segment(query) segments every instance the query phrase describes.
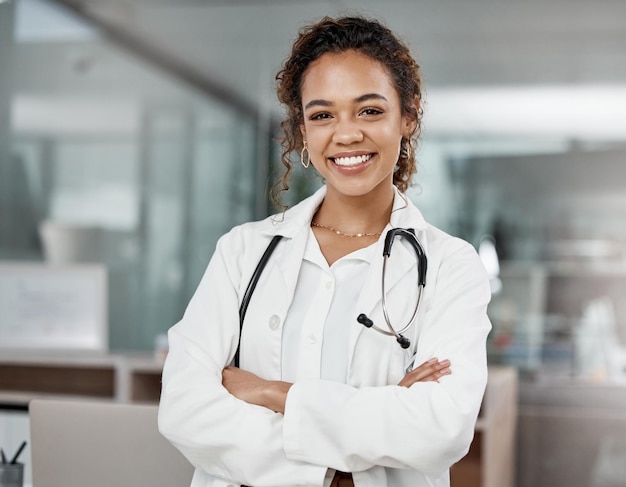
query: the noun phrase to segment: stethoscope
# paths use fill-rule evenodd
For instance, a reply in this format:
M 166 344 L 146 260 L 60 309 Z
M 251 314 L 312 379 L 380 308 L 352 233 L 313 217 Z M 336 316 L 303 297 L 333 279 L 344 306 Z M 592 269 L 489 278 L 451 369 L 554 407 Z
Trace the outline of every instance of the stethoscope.
M 371 328 L 387 336 L 394 336 L 403 349 L 409 348 L 411 343 L 409 338 L 403 335 L 412 325 L 418 313 L 422 300 L 423 291 L 425 287 L 426 283 L 427 259 L 422 246 L 413 229 L 393 228 L 387 232 L 385 239 L 383 250 L 383 265 L 381 277 L 381 301 L 384 318 L 387 326 L 387 330 L 374 325 L 373 321 L 363 313 L 359 314 L 357 321 L 366 327 Z M 412 316 L 405 326 L 398 330 L 392 325 L 389 316 L 386 300 L 385 281 L 387 261 L 391 255 L 391 249 L 394 241 L 397 236 L 403 237 L 413 248 L 417 257 L 418 285 L 418 293 L 414 310 Z
M 381 287 L 382 295 L 381 300 L 384 318 L 387 325 L 387 330 L 374 325 L 373 321 L 363 313 L 359 314 L 357 321 L 366 327 L 371 328 L 385 335 L 394 337 L 403 349 L 409 348 L 411 343 L 409 339 L 403 335 L 412 325 L 418 313 L 422 300 L 423 291 L 426 283 L 427 259 L 423 248 L 413 229 L 393 228 L 386 233 L 383 251 L 383 265 L 381 279 Z M 418 293 L 414 310 L 412 316 L 405 326 L 398 330 L 393 327 L 387 307 L 385 285 L 386 268 L 394 241 L 397 236 L 404 238 L 413 248 L 417 257 L 418 287 Z M 239 310 L 240 326 L 240 339 L 244 319 L 250 299 L 260 276 L 276 246 L 283 237 L 277 234 L 272 239 L 259 261 L 244 294 Z M 239 363 L 239 344 L 233 361 L 237 367 Z

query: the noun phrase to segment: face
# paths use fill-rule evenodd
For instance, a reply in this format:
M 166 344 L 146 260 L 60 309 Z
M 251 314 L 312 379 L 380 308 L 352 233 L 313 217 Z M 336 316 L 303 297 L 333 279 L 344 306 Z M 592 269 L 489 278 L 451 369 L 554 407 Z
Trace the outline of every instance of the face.
M 304 123 L 301 129 L 308 146 L 311 162 L 326 181 L 329 195 L 336 193 L 348 196 L 362 196 L 377 192 L 392 192 L 393 171 L 399 156 L 402 137 L 409 137 L 414 129 L 414 122 L 402 114 L 399 96 L 384 66 L 376 60 L 355 51 L 328 53 L 311 63 L 304 75 L 301 93 Z

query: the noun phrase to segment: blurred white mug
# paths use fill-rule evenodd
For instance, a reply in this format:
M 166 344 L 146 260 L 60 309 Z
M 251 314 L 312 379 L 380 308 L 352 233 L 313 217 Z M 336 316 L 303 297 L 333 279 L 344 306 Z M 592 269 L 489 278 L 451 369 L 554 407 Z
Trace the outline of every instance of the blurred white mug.
M 95 226 L 77 225 L 58 222 L 50 220 L 43 220 L 39 226 L 39 231 L 43 246 L 45 260 L 50 263 L 58 264 L 84 262 L 97 262 L 101 260 L 101 246 L 102 232 L 101 228 Z

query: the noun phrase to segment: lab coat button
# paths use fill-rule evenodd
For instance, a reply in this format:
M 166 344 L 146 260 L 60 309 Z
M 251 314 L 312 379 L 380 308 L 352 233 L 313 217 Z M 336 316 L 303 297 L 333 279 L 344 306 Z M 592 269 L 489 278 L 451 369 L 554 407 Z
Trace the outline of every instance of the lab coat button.
M 276 330 L 280 327 L 280 323 L 281 321 L 279 316 L 277 315 L 272 315 L 269 320 L 269 326 L 271 330 Z
M 326 284 L 326 289 L 331 289 L 333 284 L 332 285 L 332 281 L 327 281 Z
M 315 335 L 309 335 L 307 339 L 310 344 L 314 344 L 316 343 L 316 339 Z

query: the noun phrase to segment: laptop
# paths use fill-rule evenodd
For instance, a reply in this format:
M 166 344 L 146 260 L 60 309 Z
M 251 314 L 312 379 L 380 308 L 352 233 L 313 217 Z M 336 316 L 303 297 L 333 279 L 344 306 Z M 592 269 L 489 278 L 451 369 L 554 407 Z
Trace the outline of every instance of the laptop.
M 194 470 L 190 463 L 157 431 L 157 405 L 124 404 L 83 400 L 61 400 L 35 399 L 29 403 L 29 412 L 31 436 L 32 476 L 34 487 L 109 487 L 113 486 L 126 487 L 186 487 L 190 485 Z

